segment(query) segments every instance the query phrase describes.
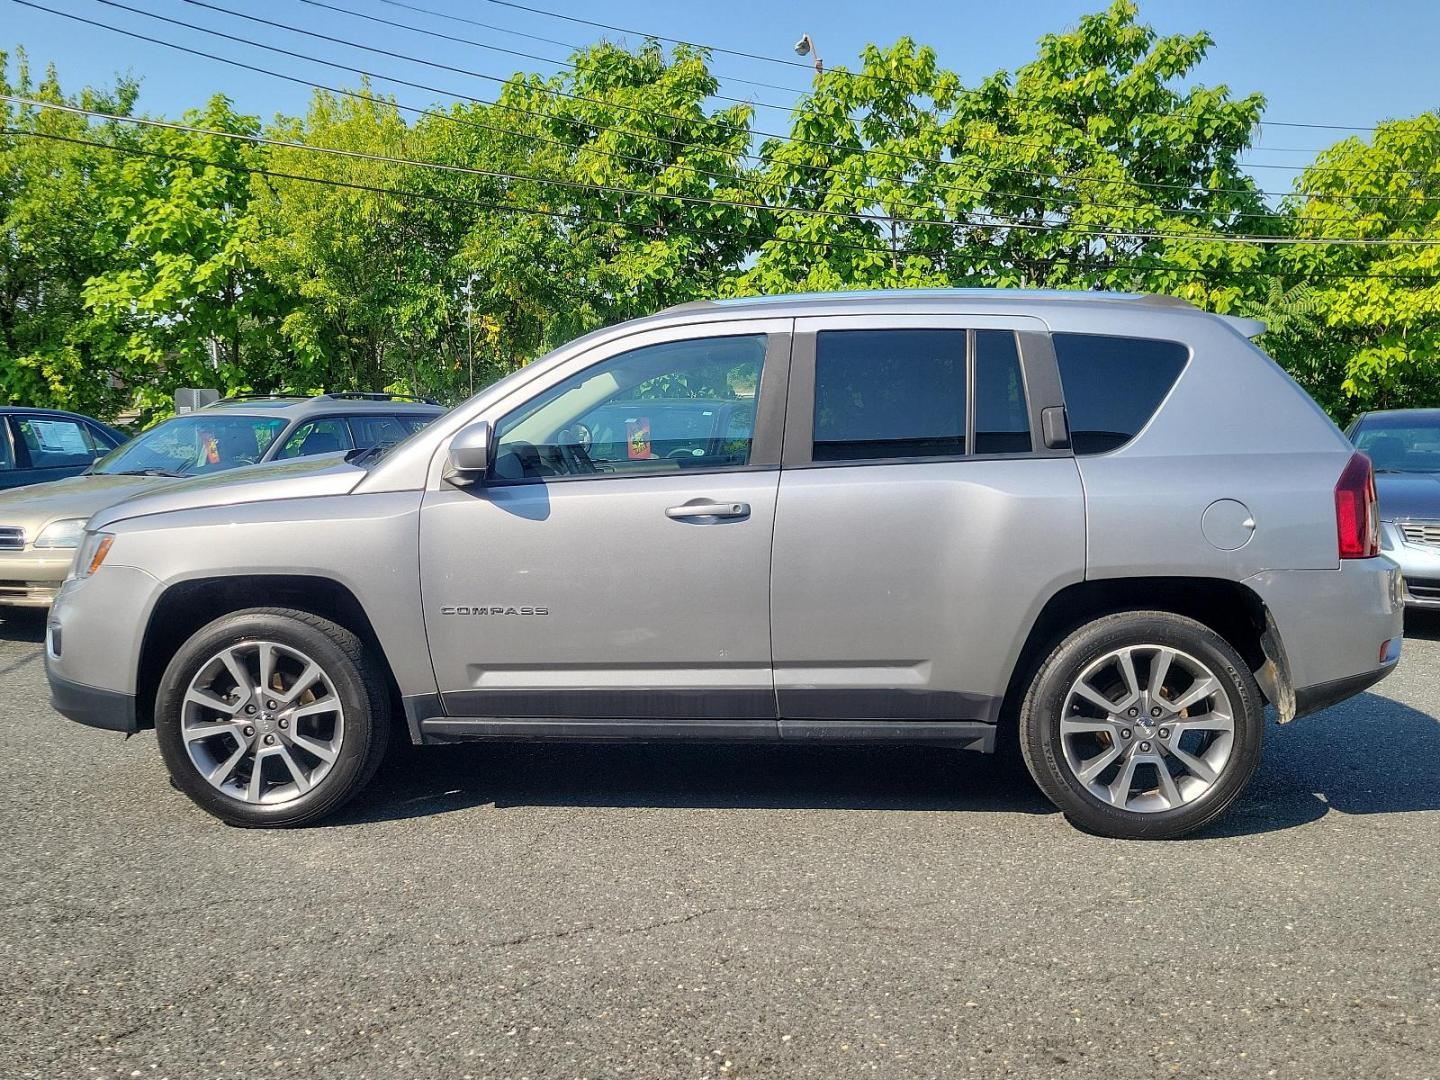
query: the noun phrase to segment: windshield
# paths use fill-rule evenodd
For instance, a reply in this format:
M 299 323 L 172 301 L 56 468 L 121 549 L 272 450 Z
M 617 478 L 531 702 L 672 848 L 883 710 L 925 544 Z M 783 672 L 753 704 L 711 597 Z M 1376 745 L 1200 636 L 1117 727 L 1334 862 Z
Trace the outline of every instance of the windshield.
M 100 459 L 91 471 L 95 473 L 178 476 L 205 475 L 257 462 L 288 423 L 284 418 L 208 414 L 179 417 L 166 421 Z
M 1352 434 L 1354 445 L 1369 456 L 1377 472 L 1402 472 L 1431 473 L 1440 472 L 1440 413 L 1433 417 L 1388 417 L 1374 416 L 1363 419 Z

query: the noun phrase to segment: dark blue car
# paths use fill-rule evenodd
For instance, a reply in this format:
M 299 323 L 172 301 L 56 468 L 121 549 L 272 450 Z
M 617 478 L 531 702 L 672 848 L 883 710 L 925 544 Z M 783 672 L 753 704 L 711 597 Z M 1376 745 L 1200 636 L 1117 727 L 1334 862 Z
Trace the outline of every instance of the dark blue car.
M 91 463 L 128 439 L 125 434 L 89 417 L 64 411 L 0 405 L 0 490 L 54 481 L 83 472 Z

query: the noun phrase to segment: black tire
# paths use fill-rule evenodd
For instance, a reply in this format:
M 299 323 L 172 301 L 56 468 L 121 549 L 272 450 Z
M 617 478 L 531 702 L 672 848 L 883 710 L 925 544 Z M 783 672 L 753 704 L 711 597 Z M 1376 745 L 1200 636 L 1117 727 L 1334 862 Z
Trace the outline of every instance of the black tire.
M 1175 839 L 1203 828 L 1221 817 L 1245 789 L 1260 762 L 1264 720 L 1263 699 L 1256 681 L 1237 651 L 1223 638 L 1197 621 L 1163 611 L 1126 611 L 1102 617 L 1071 633 L 1039 667 L 1027 692 L 1020 714 L 1020 741 L 1026 764 L 1037 785 L 1074 825 L 1092 833 L 1119 839 Z M 1072 684 L 1082 673 L 1113 650 L 1151 645 L 1180 649 L 1209 668 L 1229 696 L 1234 726 L 1233 744 L 1223 768 L 1205 792 L 1176 808 L 1142 812 L 1124 809 L 1092 794 L 1066 762 L 1060 732 L 1062 715 Z
M 387 687 L 359 638 L 344 627 L 308 612 L 282 608 L 252 608 L 228 614 L 201 628 L 178 649 L 161 678 L 155 704 L 155 722 L 158 744 L 174 785 L 205 811 L 231 825 L 254 828 L 293 827 L 314 823 L 335 811 L 369 782 L 385 755 L 392 725 Z M 272 804 L 247 802 L 223 792 L 206 780 L 187 751 L 182 730 L 184 701 L 191 682 L 206 663 L 227 647 L 263 640 L 296 649 L 319 665 L 343 709 L 344 729 L 333 763 L 311 789 L 289 800 Z

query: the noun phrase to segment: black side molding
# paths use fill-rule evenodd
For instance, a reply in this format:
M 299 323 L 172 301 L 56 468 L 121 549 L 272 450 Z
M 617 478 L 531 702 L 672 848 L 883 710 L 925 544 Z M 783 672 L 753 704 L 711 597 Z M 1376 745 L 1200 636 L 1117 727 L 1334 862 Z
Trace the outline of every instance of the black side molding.
M 1362 692 L 1388 676 L 1398 664 L 1390 664 L 1376 670 L 1301 688 L 1295 690 L 1296 717 L 1302 717 L 1327 708 Z
M 458 717 L 446 716 L 421 719 L 418 723 L 421 743 L 428 745 L 483 740 L 547 740 L 593 742 L 792 742 L 840 744 L 862 742 L 901 745 L 945 745 L 991 753 L 995 744 L 995 724 L 975 721 L 853 720 L 784 720 L 745 718 L 615 719 Z

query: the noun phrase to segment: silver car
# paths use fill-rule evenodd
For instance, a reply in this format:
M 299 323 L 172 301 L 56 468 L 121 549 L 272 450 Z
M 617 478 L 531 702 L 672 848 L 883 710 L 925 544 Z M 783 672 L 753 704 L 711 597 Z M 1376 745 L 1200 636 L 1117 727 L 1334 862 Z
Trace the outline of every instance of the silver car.
M 84 460 L 84 472 L 39 487 L 32 485 L 0 493 L 0 607 L 48 607 L 68 573 L 86 521 L 97 512 L 137 494 L 152 491 L 188 477 L 212 477 L 256 462 L 281 461 L 368 448 L 401 440 L 445 412 L 433 402 L 389 394 L 336 393 L 310 397 L 256 395 L 224 399 L 198 411 L 168 419 L 95 461 Z
M 1440 408 L 1364 412 L 1347 429 L 1352 441 L 1371 458 L 1375 469 L 1380 514 L 1382 551 L 1399 564 L 1405 579 L 1405 602 L 1409 607 L 1440 609 Z
M 1259 762 L 1267 701 L 1282 723 L 1360 692 L 1393 670 L 1401 649 L 1401 576 L 1380 547 L 1371 466 L 1312 401 L 1248 339 L 1260 325 L 1211 315 L 1166 297 L 942 289 L 694 303 L 586 336 L 502 380 L 403 444 L 346 461 L 290 462 L 172 486 L 96 513 L 48 621 L 47 664 L 56 709 L 79 722 L 126 732 L 153 726 L 173 783 L 214 816 L 242 826 L 300 825 L 325 817 L 367 783 L 395 730 L 421 745 L 499 739 L 893 742 L 989 751 L 1016 743 L 1041 790 L 1079 826 L 1114 837 L 1173 838 L 1214 822 L 1242 792 Z

